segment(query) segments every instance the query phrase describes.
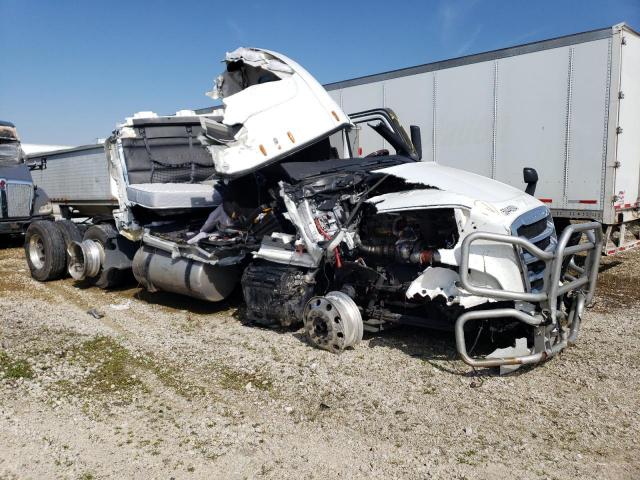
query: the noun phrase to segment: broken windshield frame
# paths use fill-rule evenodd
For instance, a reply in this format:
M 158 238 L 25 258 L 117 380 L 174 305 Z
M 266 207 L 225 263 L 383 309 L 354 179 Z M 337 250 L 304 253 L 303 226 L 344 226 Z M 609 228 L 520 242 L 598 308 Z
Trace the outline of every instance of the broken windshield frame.
M 394 148 L 398 155 L 406 156 L 417 161 L 419 160 L 418 155 L 414 146 L 405 130 L 402 126 L 393 110 L 385 108 L 373 109 L 355 113 L 349 115 L 350 120 L 352 121 L 353 127 L 343 129 L 341 138 L 332 137 L 331 142 L 334 147 L 340 144 L 339 152 L 342 151 L 342 158 L 354 158 L 358 156 L 354 154 L 359 143 L 359 132 L 361 128 L 360 124 L 365 124 L 372 129 Z

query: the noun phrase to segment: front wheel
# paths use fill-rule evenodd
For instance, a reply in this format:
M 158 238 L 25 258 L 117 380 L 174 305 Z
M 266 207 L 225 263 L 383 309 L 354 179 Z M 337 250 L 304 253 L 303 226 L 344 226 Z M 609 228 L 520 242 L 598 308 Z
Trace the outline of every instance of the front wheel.
M 27 261 L 32 277 L 37 280 L 43 282 L 58 279 L 63 276 L 66 263 L 66 245 L 62 234 L 53 221 L 47 220 L 39 220 L 30 224 L 26 232 L 24 247 Z

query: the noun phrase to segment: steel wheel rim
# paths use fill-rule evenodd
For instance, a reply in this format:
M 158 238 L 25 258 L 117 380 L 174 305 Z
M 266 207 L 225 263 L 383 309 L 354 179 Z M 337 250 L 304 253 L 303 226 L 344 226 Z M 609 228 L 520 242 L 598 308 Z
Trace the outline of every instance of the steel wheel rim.
M 39 234 L 35 234 L 30 237 L 29 242 L 29 258 L 33 266 L 37 269 L 42 269 L 44 266 L 46 260 L 44 242 Z
M 337 353 L 349 347 L 353 347 L 362 340 L 363 332 L 363 326 L 360 312 L 354 301 L 345 293 L 338 291 L 333 291 L 324 296 L 313 297 L 308 301 L 303 314 L 303 319 L 307 335 L 312 344 L 318 347 Z

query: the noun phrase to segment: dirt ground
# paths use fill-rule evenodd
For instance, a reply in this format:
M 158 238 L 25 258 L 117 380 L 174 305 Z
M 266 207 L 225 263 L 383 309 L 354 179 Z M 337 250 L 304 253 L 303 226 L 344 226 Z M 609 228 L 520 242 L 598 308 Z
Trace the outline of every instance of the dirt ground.
M 0 479 L 205 478 L 277 478 L 636 479 L 640 476 L 640 251 L 604 259 L 597 302 L 586 314 L 579 343 L 545 364 L 501 377 L 492 372 L 476 374 L 456 357 L 453 335 L 406 328 L 368 336 L 356 349 L 336 355 L 308 347 L 300 330 L 284 331 L 261 329 L 243 324 L 237 298 L 219 306 L 170 295 L 149 295 L 136 288 L 108 292 L 77 287 L 70 279 L 41 284 L 30 279 L 19 243 L 0 249 Z

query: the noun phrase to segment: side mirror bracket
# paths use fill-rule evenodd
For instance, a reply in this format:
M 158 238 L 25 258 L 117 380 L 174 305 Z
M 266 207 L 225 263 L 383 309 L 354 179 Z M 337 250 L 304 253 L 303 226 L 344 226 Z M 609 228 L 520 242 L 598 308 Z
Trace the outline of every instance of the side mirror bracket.
M 36 170 L 43 170 L 47 168 L 47 161 L 46 157 L 42 157 L 41 159 L 31 162 L 33 163 L 28 163 L 28 166 L 31 171 Z

